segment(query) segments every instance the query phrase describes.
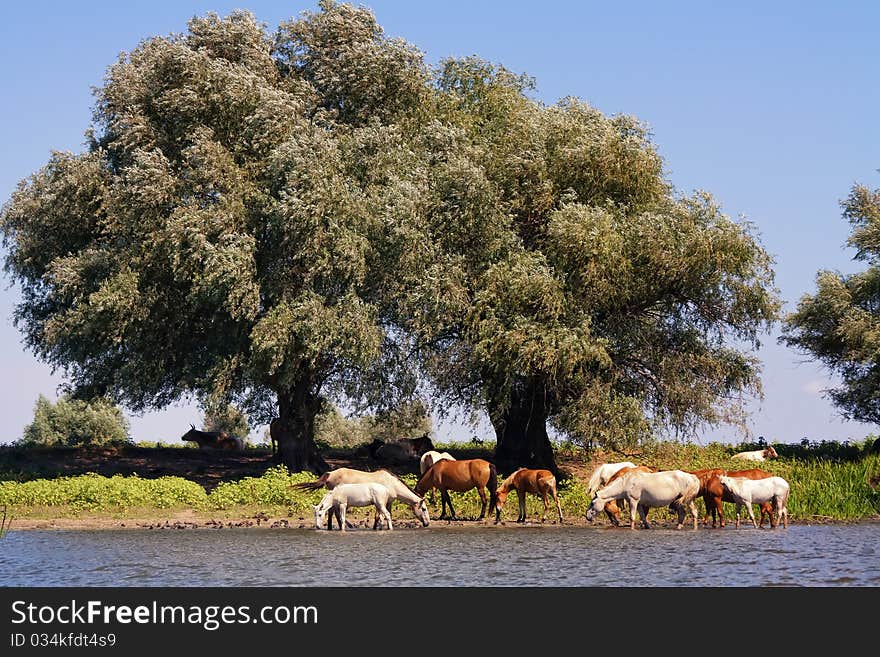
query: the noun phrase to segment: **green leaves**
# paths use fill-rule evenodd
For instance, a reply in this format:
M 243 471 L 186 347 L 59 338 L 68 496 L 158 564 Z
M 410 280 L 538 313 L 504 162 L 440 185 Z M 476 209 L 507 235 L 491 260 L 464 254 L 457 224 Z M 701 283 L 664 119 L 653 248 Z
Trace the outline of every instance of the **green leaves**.
M 824 270 L 817 273 L 816 292 L 801 298 L 795 311 L 786 316 L 780 342 L 812 356 L 842 379 L 842 384 L 828 394 L 845 418 L 869 422 L 880 422 L 880 300 L 880 269 L 877 265 L 880 224 L 880 190 L 872 191 L 860 185 L 854 185 L 848 198 L 842 203 L 843 215 L 852 225 L 852 234 L 847 242 L 858 250 L 857 258 L 870 264 L 865 271 L 850 275 Z

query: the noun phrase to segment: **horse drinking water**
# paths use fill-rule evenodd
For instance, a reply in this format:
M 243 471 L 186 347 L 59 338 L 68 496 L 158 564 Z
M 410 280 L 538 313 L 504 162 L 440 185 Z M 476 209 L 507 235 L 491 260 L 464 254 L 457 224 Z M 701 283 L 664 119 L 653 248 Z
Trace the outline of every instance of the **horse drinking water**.
M 636 472 L 628 473 L 597 491 L 586 513 L 586 519 L 591 522 L 595 516 L 603 511 L 607 502 L 613 499 L 627 499 L 631 512 L 631 528 L 636 529 L 636 509 L 644 529 L 649 529 L 650 525 L 647 520 L 647 512 L 650 508 L 671 506 L 676 509 L 678 517 L 677 529 L 682 529 L 685 516 L 685 505 L 689 505 L 693 518 L 693 527 L 697 530 L 698 512 L 694 500 L 699 493 L 700 481 L 695 475 L 679 470 L 670 470 L 653 473 L 645 472 Z
M 463 492 L 476 488 L 481 500 L 481 511 L 478 519 L 481 520 L 485 517 L 487 506 L 486 488 L 490 491 L 488 506 L 494 508 L 496 504 L 498 483 L 495 465 L 483 459 L 441 460 L 433 464 L 421 477 L 416 484 L 415 491 L 416 495 L 423 495 L 434 487 L 440 490 L 442 506 L 440 519 L 446 519 L 446 508 L 448 504 L 452 520 L 457 518 L 448 491 Z
M 535 469 L 519 468 L 499 485 L 496 492 L 496 525 L 500 520 L 501 512 L 510 491 L 515 490 L 518 497 L 519 507 L 518 524 L 526 521 L 526 493 L 532 493 L 541 497 L 544 504 L 544 510 L 540 521 L 545 522 L 549 504 L 549 499 L 551 495 L 557 507 L 559 523 L 563 524 L 563 517 L 557 491 L 556 479 L 551 471 L 544 469 Z
M 367 483 L 341 484 L 326 493 L 319 504 L 314 506 L 316 529 L 322 529 L 325 514 L 331 510 L 339 519 L 341 532 L 346 530 L 346 511 L 349 506 L 354 507 L 374 506 L 376 510 L 376 517 L 384 519 L 388 530 L 393 530 L 391 514 L 388 509 L 388 504 L 393 498 L 393 494 L 384 485 L 374 482 Z M 375 522 L 373 530 L 380 526 Z M 328 525 L 332 522 L 332 516 Z
M 294 484 L 293 488 L 299 490 L 316 490 L 322 487 L 332 490 L 340 485 L 350 483 L 379 483 L 385 486 L 393 496 L 386 506 L 390 512 L 393 501 L 399 500 L 409 505 L 413 513 L 423 526 L 429 526 L 429 513 L 423 497 L 417 494 L 395 475 L 384 469 L 373 472 L 364 471 L 348 468 L 339 468 L 321 475 L 316 481 Z M 335 513 L 328 517 L 328 529 L 332 529 L 332 519 L 335 514 L 338 522 L 343 524 L 338 514 Z M 374 529 L 379 521 L 378 515 L 374 522 Z

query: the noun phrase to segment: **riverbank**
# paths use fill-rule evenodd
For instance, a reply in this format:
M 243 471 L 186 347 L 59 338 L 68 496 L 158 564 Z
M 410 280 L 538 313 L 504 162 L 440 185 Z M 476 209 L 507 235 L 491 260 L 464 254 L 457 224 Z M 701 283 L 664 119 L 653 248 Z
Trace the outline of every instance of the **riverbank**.
M 269 450 L 249 449 L 241 453 L 210 452 L 182 447 L 127 447 L 97 450 L 0 448 L 0 510 L 5 508 L 13 531 L 31 529 L 314 529 L 313 507 L 325 491 L 298 491 L 295 484 L 315 480 L 312 472 L 290 473 L 282 466 L 274 465 Z M 790 524 L 848 523 L 880 519 L 880 456 L 858 445 L 777 445 L 778 457 L 759 466 L 788 480 L 793 488 L 788 507 Z M 586 483 L 593 469 L 602 462 L 629 460 L 653 465 L 659 469 L 743 468 L 742 461 L 731 461 L 732 449 L 722 445 L 701 446 L 661 443 L 640 454 L 610 454 L 559 449 L 556 454 L 557 463 L 564 476 L 558 487 L 565 525 L 611 526 L 604 516 L 589 524 L 584 517 L 589 501 Z M 347 467 L 370 470 L 386 466 L 412 487 L 418 479 L 418 463 L 375 463 L 364 450 L 349 450 L 327 450 L 325 457 L 332 468 Z M 478 523 L 480 504 L 476 491 L 452 495 L 459 522 L 435 521 L 433 526 L 481 525 L 494 526 L 494 514 Z M 494 445 L 439 445 L 457 458 L 491 458 Z M 420 526 L 405 506 L 397 504 L 393 510 L 397 530 Z M 349 518 L 358 527 L 372 527 L 372 509 L 350 509 Z M 532 525 L 538 525 L 543 507 L 538 497 L 528 496 L 527 515 Z M 504 510 L 504 526 L 516 526 L 517 497 L 511 496 Z M 661 526 L 674 526 L 674 517 L 658 509 L 649 516 Z M 441 510 L 438 497 L 429 501 L 430 516 L 436 519 Z M 726 504 L 725 519 L 733 519 L 734 505 Z M 555 515 L 550 512 L 546 526 L 554 526 Z M 702 500 L 697 500 L 699 511 L 704 512 Z

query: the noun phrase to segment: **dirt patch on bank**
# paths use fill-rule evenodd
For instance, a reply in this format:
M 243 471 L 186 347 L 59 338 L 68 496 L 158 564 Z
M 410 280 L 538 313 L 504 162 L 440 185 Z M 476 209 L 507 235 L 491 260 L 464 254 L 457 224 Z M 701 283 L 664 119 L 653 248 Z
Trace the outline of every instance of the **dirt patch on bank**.
M 52 448 L 27 448 L 0 446 L 0 479 L 17 481 L 79 475 L 91 472 L 108 477 L 116 475 L 156 478 L 164 476 L 179 476 L 196 482 L 210 492 L 221 482 L 239 480 L 245 477 L 260 477 L 270 468 L 279 464 L 269 449 L 247 449 L 241 452 L 214 451 L 183 447 Z M 322 454 L 331 468 L 347 467 L 370 471 L 385 468 L 397 474 L 419 474 L 418 460 L 413 459 L 407 462 L 384 462 L 371 458 L 365 449 L 348 450 L 327 450 Z M 585 482 L 597 462 L 565 454 L 558 454 L 557 463 L 561 471 Z M 492 459 L 493 451 L 488 449 L 461 449 L 449 448 L 449 452 L 457 459 L 476 458 Z

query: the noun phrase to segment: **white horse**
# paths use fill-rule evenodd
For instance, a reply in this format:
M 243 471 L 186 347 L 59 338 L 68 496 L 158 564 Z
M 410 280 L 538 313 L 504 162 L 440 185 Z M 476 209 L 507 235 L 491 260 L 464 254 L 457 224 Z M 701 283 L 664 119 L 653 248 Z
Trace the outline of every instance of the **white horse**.
M 388 509 L 388 504 L 393 498 L 391 491 L 383 485 L 375 482 L 342 484 L 326 493 L 319 504 L 314 506 L 316 529 L 323 529 L 324 519 L 328 511 L 332 511 L 339 519 L 341 531 L 346 531 L 346 511 L 349 506 L 356 507 L 375 506 L 377 519 L 380 517 L 385 520 L 388 530 L 393 530 L 391 514 Z M 375 522 L 373 529 L 378 528 Z M 332 523 L 332 516 L 329 524 Z
M 316 481 L 294 484 L 293 488 L 301 490 L 316 490 L 322 487 L 332 490 L 337 486 L 348 483 L 366 483 L 373 482 L 383 484 L 392 493 L 392 499 L 388 504 L 388 509 L 390 513 L 392 502 L 398 500 L 409 505 L 415 516 L 424 526 L 428 526 L 430 520 L 426 502 L 402 481 L 389 471 L 382 469 L 374 472 L 370 472 L 347 468 L 338 468 L 322 475 Z M 328 519 L 328 529 L 332 528 L 332 515 Z M 378 515 L 374 522 L 374 529 L 379 521 Z M 334 513 L 338 521 L 342 523 L 339 515 Z
M 685 505 L 689 506 L 693 517 L 694 529 L 697 529 L 698 513 L 694 500 L 700 492 L 700 481 L 697 476 L 680 470 L 669 470 L 654 473 L 634 471 L 623 475 L 597 491 L 587 511 L 586 519 L 591 522 L 595 516 L 603 511 L 607 502 L 613 499 L 626 499 L 632 511 L 636 508 L 644 529 L 649 529 L 650 525 L 647 520 L 647 511 L 651 508 L 671 506 L 675 508 L 678 516 L 677 530 L 683 527 L 685 516 Z M 631 528 L 636 529 L 636 513 L 631 512 Z
M 452 455 L 447 452 L 441 452 L 433 450 L 429 450 L 420 457 L 420 474 L 424 474 L 433 464 L 441 460 L 449 460 L 453 461 L 457 460 Z
M 777 458 L 778 454 L 772 446 L 768 446 L 767 448 L 759 450 L 740 452 L 731 456 L 731 459 L 761 462 L 771 458 Z
M 617 471 L 625 467 L 638 467 L 634 463 L 626 461 L 617 463 L 607 463 L 599 465 L 591 474 L 588 480 L 587 486 L 589 495 L 593 496 L 599 488 L 605 485 Z
M 756 480 L 739 477 L 719 476 L 720 482 L 736 505 L 736 527 L 740 526 L 740 512 L 742 506 L 746 506 L 755 529 L 759 527 L 754 515 L 752 504 L 760 504 L 766 502 L 771 502 L 778 518 L 776 523 L 783 522 L 783 527 L 787 527 L 787 502 L 790 492 L 790 486 L 786 480 L 778 476 L 774 476 Z

